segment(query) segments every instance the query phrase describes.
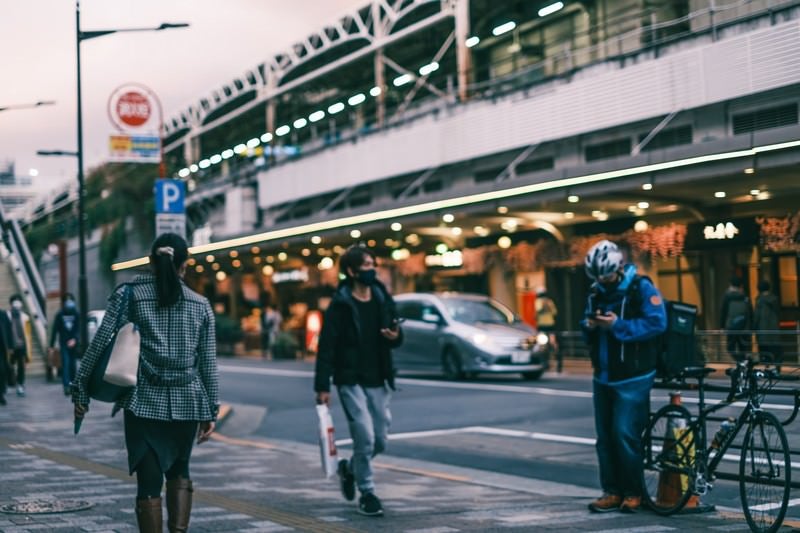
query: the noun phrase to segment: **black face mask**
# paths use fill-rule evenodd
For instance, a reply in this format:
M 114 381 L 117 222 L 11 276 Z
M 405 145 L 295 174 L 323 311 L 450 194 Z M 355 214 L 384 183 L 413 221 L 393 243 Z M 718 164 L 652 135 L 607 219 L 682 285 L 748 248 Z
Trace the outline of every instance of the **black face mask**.
M 376 279 L 376 272 L 373 268 L 368 270 L 361 270 L 357 272 L 355 279 L 359 282 L 365 285 L 371 285 L 375 283 Z

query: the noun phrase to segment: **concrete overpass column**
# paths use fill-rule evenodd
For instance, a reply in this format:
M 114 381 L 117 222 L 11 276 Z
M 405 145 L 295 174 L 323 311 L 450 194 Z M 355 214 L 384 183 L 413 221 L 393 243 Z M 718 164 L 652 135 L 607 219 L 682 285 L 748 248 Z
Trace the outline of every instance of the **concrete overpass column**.
M 385 120 L 385 74 L 384 55 L 383 48 L 379 48 L 375 53 L 374 58 L 374 78 L 375 86 L 379 88 L 381 92 L 376 98 L 376 123 L 377 127 L 382 127 Z M 371 5 L 372 13 L 374 38 L 376 42 L 380 42 L 383 38 L 384 32 L 383 22 L 380 13 L 380 6 L 378 0 L 373 0 Z
M 466 41 L 470 36 L 470 15 L 469 0 L 454 0 L 455 4 L 455 32 L 457 67 L 457 84 L 459 100 L 463 102 L 468 99 L 468 85 L 470 81 L 471 73 L 471 49 L 466 46 Z

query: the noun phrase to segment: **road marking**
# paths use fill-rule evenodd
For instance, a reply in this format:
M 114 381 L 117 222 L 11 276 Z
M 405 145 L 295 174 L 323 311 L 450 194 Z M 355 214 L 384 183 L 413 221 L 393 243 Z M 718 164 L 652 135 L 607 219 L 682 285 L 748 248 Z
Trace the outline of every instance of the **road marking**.
M 406 440 L 456 434 L 473 433 L 489 435 L 510 437 L 572 444 L 595 446 L 595 438 L 587 438 L 564 435 L 553 434 L 479 426 L 469 426 L 467 427 L 402 433 L 392 434 L 388 436 L 389 440 Z M 335 441 L 336 446 L 348 446 L 352 444 L 352 439 L 340 439 Z
M 777 509 L 781 507 L 780 503 L 771 503 L 767 504 L 763 504 L 750 507 L 751 511 L 767 511 Z M 791 499 L 788 503 L 788 507 L 792 507 L 800 504 L 800 498 L 796 499 Z
M 548 396 L 582 398 L 591 399 L 594 393 L 587 391 L 583 391 L 542 387 L 531 387 L 512 385 L 473 383 L 464 383 L 434 380 L 425 380 L 410 378 L 397 378 L 396 383 L 405 385 L 425 387 L 488 391 L 546 395 Z M 315 372 L 311 371 L 236 366 L 232 365 L 219 365 L 219 370 L 223 372 L 245 374 L 256 374 L 285 377 L 308 378 L 313 378 Z M 762 404 L 763 409 L 774 410 L 794 410 L 793 405 L 775 404 Z M 694 404 L 698 403 L 698 399 L 691 397 L 684 397 L 683 402 Z M 669 398 L 664 396 L 654 396 L 653 401 L 669 402 Z M 722 402 L 722 400 L 706 399 L 706 403 L 710 405 Z M 745 407 L 745 402 L 735 402 L 731 407 Z

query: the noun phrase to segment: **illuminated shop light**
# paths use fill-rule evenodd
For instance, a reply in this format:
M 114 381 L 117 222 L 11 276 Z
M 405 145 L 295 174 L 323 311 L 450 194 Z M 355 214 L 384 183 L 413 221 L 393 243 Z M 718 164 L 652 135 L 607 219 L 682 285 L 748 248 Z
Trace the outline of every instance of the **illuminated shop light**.
M 493 36 L 499 36 L 513 30 L 516 26 L 516 23 L 514 21 L 510 21 L 496 27 L 492 31 Z
M 459 236 L 463 233 L 462 228 L 458 227 L 453 227 L 451 230 L 451 231 L 454 236 Z
M 504 214 L 508 213 L 509 210 L 507 206 L 498 206 L 497 208 L 497 212 L 500 214 Z
M 506 236 L 503 236 L 498 239 L 497 244 L 500 248 L 505 249 L 509 248 L 511 246 L 512 242 L 510 238 Z
M 639 202 L 638 201 L 637 207 L 640 209 L 648 209 L 650 206 L 649 202 L 643 201 Z
M 472 36 L 467 39 L 466 38 L 465 45 L 469 48 L 471 48 L 475 46 L 480 43 L 480 38 L 476 36 Z
M 575 215 L 575 213 L 573 212 L 565 212 L 564 214 L 564 218 L 567 219 L 574 219 Z
M 208 168 L 211 164 L 209 160 L 207 159 L 202 159 L 198 164 L 199 168 L 202 169 Z
M 293 127 L 296 129 L 300 129 L 306 126 L 308 122 L 305 118 L 299 118 L 293 122 Z
M 262 273 L 266 276 L 271 276 L 274 272 L 274 268 L 270 265 L 265 265 L 262 269 Z
M 201 273 L 205 270 L 204 269 L 203 265 L 197 265 L 195 268 L 196 272 Z
M 309 115 L 308 120 L 313 123 L 317 122 L 325 117 L 325 112 L 321 110 L 319 110 L 314 112 Z
M 640 233 L 645 231 L 649 228 L 649 224 L 646 221 L 642 220 L 638 220 L 634 225 L 634 231 L 636 232 L 640 232 Z
M 301 251 L 301 255 L 305 257 L 309 257 L 311 254 L 311 250 L 308 248 L 303 248 Z
M 261 249 L 257 246 L 253 246 L 250 250 L 252 254 L 256 255 L 260 253 Z
M 724 198 L 726 197 L 726 193 L 723 191 L 718 191 L 714 193 L 714 196 L 717 198 Z
M 753 174 L 755 171 L 755 169 L 751 167 L 747 167 L 749 168 L 746 168 L 742 171 L 746 174 Z
M 758 189 L 754 189 L 750 190 L 750 195 L 754 196 L 758 196 L 759 195 L 761 191 Z
M 652 190 L 653 188 L 653 184 L 651 183 L 645 183 L 642 185 L 642 189 L 646 191 Z
M 334 260 L 330 257 L 323 257 L 320 261 L 317 267 L 321 270 L 327 270 L 333 267 L 334 265 Z
M 209 160 L 211 163 L 212 164 L 217 164 L 221 162 L 223 160 L 222 159 L 221 155 L 217 154 L 215 154 L 209 158 Z
M 332 115 L 341 112 L 345 107 L 343 103 L 339 102 L 338 102 L 328 107 L 328 113 Z
M 399 87 L 404 85 L 412 81 L 412 76 L 408 74 L 404 74 L 400 76 L 399 76 L 393 80 L 393 84 L 395 87 Z
M 562 188 L 572 188 L 584 184 L 605 182 L 622 178 L 709 163 L 756 156 L 761 153 L 800 147 L 800 140 L 797 140 L 733 151 L 723 152 L 590 174 L 557 179 L 531 184 L 443 199 L 318 222 L 289 227 L 191 247 L 189 253 L 196 254 L 316 233 L 350 226 L 398 219 L 427 212 L 434 212 L 487 202 L 494 202 Z M 147 256 L 114 263 L 111 268 L 116 271 L 137 267 L 148 264 L 149 260 Z M 758 198 L 767 193 L 762 192 Z
M 210 263 L 213 263 L 215 260 L 215 256 L 211 254 L 210 254 L 206 256 L 206 261 Z
M 369 92 L 370 95 L 374 97 L 376 97 L 380 95 L 382 91 L 381 87 L 376 86 L 372 88 L 371 88 Z
M 538 12 L 539 17 L 545 17 L 556 12 L 564 8 L 564 3 L 559 1 L 540 9 Z
M 404 260 L 410 258 L 410 251 L 405 248 L 400 249 L 392 250 L 391 256 L 393 260 L 398 261 Z
M 316 236 L 312 236 L 310 240 L 312 244 L 319 244 L 322 242 L 322 238 L 320 236 L 314 235 Z
M 280 252 L 277 256 L 279 261 L 286 261 L 288 257 L 288 255 L 284 252 Z
M 247 148 L 245 144 L 237 144 L 233 149 L 234 153 L 239 154 L 246 152 Z
M 354 229 L 355 230 L 351 230 L 350 234 L 351 238 L 356 239 L 360 238 L 361 236 L 361 234 L 360 230 Z
M 189 166 L 190 172 L 194 173 L 198 172 L 199 168 L 198 165 L 194 164 L 193 164 Z
M 449 249 L 447 245 L 443 243 L 440 243 L 436 245 L 435 249 L 438 254 L 443 254 L 449 250 L 447 249 Z
M 453 222 L 455 218 L 453 214 L 447 213 L 442 216 L 442 220 L 446 223 L 451 223 Z
M 439 63 L 434 61 L 421 67 L 419 70 L 420 75 L 425 76 L 439 69 Z
M 566 199 L 571 203 L 578 203 L 580 200 L 579 196 L 575 195 L 571 195 Z
M 223 159 L 228 159 L 234 156 L 234 151 L 231 149 L 227 149 L 223 151 L 221 155 Z
M 394 231 L 401 231 L 402 229 L 402 224 L 398 222 L 393 222 L 390 227 Z
M 354 106 L 358 105 L 362 103 L 366 100 L 366 96 L 362 93 L 360 93 L 353 96 L 348 99 L 348 103 L 350 106 Z
M 290 126 L 286 125 L 285 125 L 278 127 L 275 132 L 276 135 L 280 137 L 280 136 L 284 136 L 290 132 L 291 130 Z
M 473 230 L 475 234 L 481 237 L 485 237 L 489 235 L 490 232 L 488 228 L 479 225 L 474 227 Z
M 229 256 L 232 258 L 237 258 L 239 254 L 237 250 L 232 250 L 229 252 Z
M 182 168 L 178 173 L 179 177 L 184 178 L 190 175 L 191 173 L 190 169 L 188 168 Z
M 254 148 L 260 145 L 260 139 L 256 138 L 251 138 L 253 139 L 248 140 L 246 144 L 247 148 Z
M 262 134 L 260 138 L 263 143 L 268 143 L 273 139 L 273 135 L 271 133 L 267 132 L 263 134 Z
M 224 281 L 227 277 L 226 273 L 222 271 L 218 271 L 215 276 L 218 282 L 219 281 Z

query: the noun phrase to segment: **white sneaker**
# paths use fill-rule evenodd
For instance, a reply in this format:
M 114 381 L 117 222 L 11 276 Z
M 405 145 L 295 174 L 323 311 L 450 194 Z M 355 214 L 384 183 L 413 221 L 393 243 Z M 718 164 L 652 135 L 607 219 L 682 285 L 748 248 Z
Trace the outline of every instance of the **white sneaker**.
M 26 396 L 25 395 L 25 389 L 23 385 L 18 385 L 16 390 L 17 396 L 22 397 Z

